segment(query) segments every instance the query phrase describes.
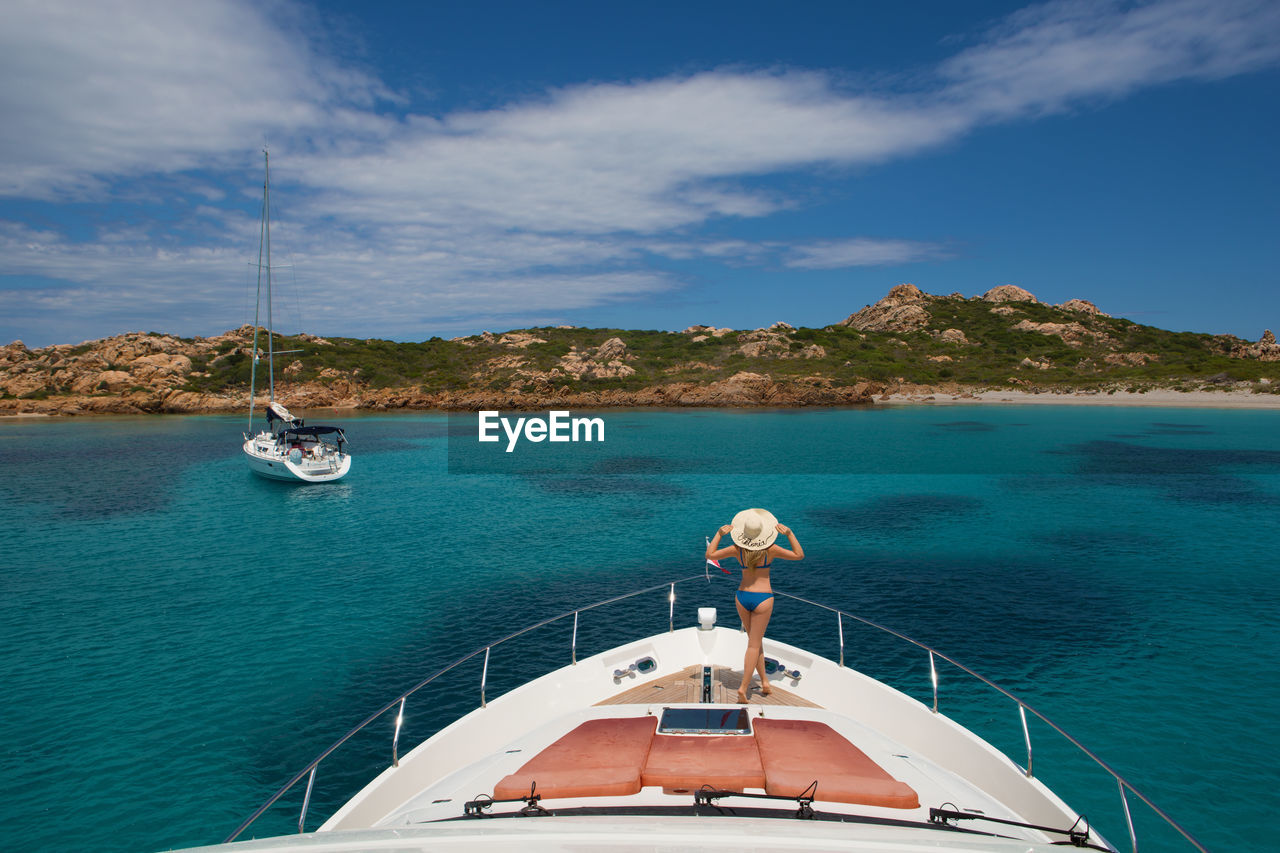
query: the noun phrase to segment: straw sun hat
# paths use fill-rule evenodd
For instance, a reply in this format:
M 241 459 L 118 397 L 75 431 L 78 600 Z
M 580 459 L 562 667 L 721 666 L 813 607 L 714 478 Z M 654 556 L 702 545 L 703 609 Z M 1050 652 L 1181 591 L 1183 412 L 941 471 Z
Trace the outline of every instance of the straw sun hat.
M 762 550 L 768 548 L 778 536 L 776 517 L 766 509 L 752 508 L 737 513 L 733 518 L 730 535 L 733 542 L 743 549 L 750 550 Z

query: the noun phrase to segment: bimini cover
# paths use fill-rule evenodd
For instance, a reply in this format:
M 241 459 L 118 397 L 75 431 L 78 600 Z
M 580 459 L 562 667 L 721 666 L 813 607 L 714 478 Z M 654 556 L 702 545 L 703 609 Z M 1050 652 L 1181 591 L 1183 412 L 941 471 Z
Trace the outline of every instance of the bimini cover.
M 345 441 L 345 436 L 342 429 L 338 427 L 328 426 L 306 426 L 302 427 L 290 428 L 281 431 L 279 435 L 287 437 L 296 437 L 301 439 L 316 438 L 323 435 L 337 434 L 340 441 Z
M 267 409 L 267 416 L 268 422 L 276 420 L 282 420 L 288 423 L 296 420 L 281 403 L 275 402 L 271 402 Z

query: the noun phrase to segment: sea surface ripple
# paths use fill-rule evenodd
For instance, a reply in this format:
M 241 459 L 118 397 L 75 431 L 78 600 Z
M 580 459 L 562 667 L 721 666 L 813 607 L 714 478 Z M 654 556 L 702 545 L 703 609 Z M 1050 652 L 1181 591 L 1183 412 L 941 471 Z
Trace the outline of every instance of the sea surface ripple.
M 155 850 L 218 842 L 297 770 L 371 712 L 446 664 L 526 625 L 623 593 L 702 573 L 703 539 L 744 506 L 765 506 L 796 530 L 809 556 L 774 570 L 774 588 L 867 618 L 928 644 L 1013 692 L 1079 739 L 1214 850 L 1271 850 L 1269 817 L 1249 792 L 1273 792 L 1280 681 L 1275 652 L 1280 606 L 1273 568 L 1280 537 L 1280 413 L 1012 406 L 975 409 L 907 408 L 797 411 L 604 411 L 604 444 L 528 447 L 521 458 L 476 457 L 472 417 L 417 414 L 344 418 L 356 462 L 345 482 L 302 488 L 253 478 L 240 458 L 242 419 L 218 416 L 0 422 L 0 684 L 0 818 L 10 850 L 62 850 L 75 838 L 98 850 Z M 1128 840 L 1115 782 L 1033 718 L 1036 773 L 1123 849 Z M 944 663 L 939 708 L 1025 763 L 1018 706 Z M 320 768 L 309 829 L 390 761 L 390 722 L 381 719 Z M 846 662 L 930 702 L 927 654 L 846 619 Z M 571 625 L 561 622 L 495 650 L 486 689 L 489 698 L 568 661 Z M 409 704 L 401 753 L 479 703 L 480 659 L 459 667 Z M 582 614 L 578 658 L 667 626 L 666 591 Z M 769 635 L 834 658 L 841 652 L 832 614 L 781 597 Z M 681 585 L 675 621 L 692 625 L 696 606 L 713 604 L 730 616 L 732 579 Z M 1143 849 L 1184 849 L 1142 805 L 1131 801 Z M 252 830 L 256 836 L 296 830 L 300 789 Z

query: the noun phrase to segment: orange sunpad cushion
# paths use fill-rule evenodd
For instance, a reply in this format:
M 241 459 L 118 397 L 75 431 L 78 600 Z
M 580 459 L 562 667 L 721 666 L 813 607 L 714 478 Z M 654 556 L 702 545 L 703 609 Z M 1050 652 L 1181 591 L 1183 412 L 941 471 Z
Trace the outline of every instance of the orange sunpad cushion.
M 817 779 L 816 799 L 885 807 L 910 809 L 919 807 L 918 795 L 910 786 L 896 780 L 858 748 L 826 724 L 818 722 L 758 718 L 753 723 L 764 773 L 766 794 L 782 796 L 799 796 Z
M 657 717 L 647 716 L 634 718 L 600 719 L 586 721 L 541 751 L 514 773 L 503 778 L 494 788 L 494 799 L 513 799 L 528 795 L 536 781 L 536 793 L 544 798 L 557 798 L 628 795 L 638 793 L 641 788 L 641 774 L 657 724 Z
M 755 739 L 748 736 L 732 736 L 728 735 L 707 737 L 658 735 L 654 739 L 643 772 L 643 786 L 696 790 L 705 785 L 724 790 L 742 791 L 746 788 L 763 788 L 764 776 Z

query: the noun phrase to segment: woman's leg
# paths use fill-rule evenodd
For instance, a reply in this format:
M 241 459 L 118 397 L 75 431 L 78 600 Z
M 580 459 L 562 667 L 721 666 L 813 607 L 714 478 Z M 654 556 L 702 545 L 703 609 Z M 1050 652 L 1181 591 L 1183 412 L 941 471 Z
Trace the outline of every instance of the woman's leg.
M 745 702 L 747 698 L 747 693 L 753 672 L 758 671 L 761 677 L 762 687 L 767 686 L 762 648 L 763 637 L 772 613 L 774 599 L 771 597 L 760 603 L 749 615 L 749 620 L 746 624 L 748 636 L 748 643 L 744 661 L 743 682 L 739 692 L 739 700 Z
M 765 660 L 762 650 L 757 659 L 757 670 L 761 685 L 761 694 L 768 695 L 772 692 L 766 669 Z
M 748 648 L 744 662 L 743 677 L 738 692 L 738 701 L 744 705 L 747 701 L 747 692 L 750 682 L 752 667 L 751 651 L 748 642 Z M 750 627 L 752 623 L 752 613 L 744 607 L 735 595 L 735 604 L 744 630 L 750 638 Z

